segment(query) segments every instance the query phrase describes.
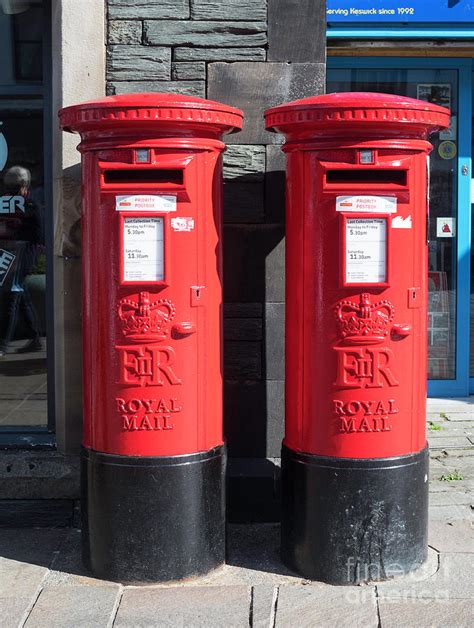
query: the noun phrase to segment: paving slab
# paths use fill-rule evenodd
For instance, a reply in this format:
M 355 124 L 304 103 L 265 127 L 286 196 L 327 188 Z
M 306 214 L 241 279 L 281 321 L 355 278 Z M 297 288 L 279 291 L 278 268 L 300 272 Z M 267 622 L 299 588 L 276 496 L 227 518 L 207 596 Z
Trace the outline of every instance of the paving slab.
M 472 602 L 467 600 L 455 600 L 412 599 L 408 600 L 379 600 L 380 628 L 466 628 L 473 625 Z
M 436 459 L 441 461 L 445 461 L 449 463 L 456 464 L 460 463 L 469 467 L 474 464 L 474 447 L 472 446 L 468 449 L 453 449 L 447 448 L 440 451 L 434 451 L 431 453 L 432 459 Z
M 275 628 L 288 628 L 296 625 L 300 628 L 333 628 L 363 626 L 367 628 L 378 628 L 378 617 L 374 587 L 332 587 L 328 586 L 323 588 L 307 585 L 294 586 L 282 585 L 279 589 L 276 609 Z
M 274 624 L 274 616 L 276 608 L 276 604 L 278 593 L 278 587 L 269 585 L 257 585 L 252 588 L 251 624 L 252 628 L 273 628 Z
M 3 628 L 17 628 L 26 617 L 36 598 L 41 588 L 41 585 L 48 571 L 47 568 L 38 565 L 25 563 L 1 557 L 0 560 L 0 626 Z
M 120 587 L 117 585 L 104 587 L 86 587 L 80 586 L 58 587 L 51 587 L 42 590 L 25 624 L 25 628 L 44 628 L 48 626 L 52 628 L 92 628 L 105 628 L 111 624 L 111 620 L 115 611 L 119 595 Z
M 185 584 L 190 587 L 204 586 L 273 585 L 284 583 L 300 583 L 304 580 L 281 564 L 279 553 L 280 529 L 278 524 L 232 524 L 227 526 L 227 562 L 224 566 L 213 571 L 206 575 L 186 580 Z M 82 566 L 80 546 L 81 542 L 79 530 L 70 530 L 52 565 L 44 586 L 68 586 L 73 584 L 88 586 L 106 586 L 110 581 L 96 579 Z M 183 582 L 162 584 L 163 587 L 183 587 Z
M 463 473 L 466 473 L 471 476 L 474 476 L 474 446 L 468 450 L 456 451 L 447 450 L 436 457 L 436 460 L 440 462 L 445 468 L 450 466 L 453 468 L 459 468 L 461 465 Z
M 429 506 L 429 520 L 433 522 L 452 522 L 457 520 L 466 519 L 470 517 L 472 513 L 472 508 L 468 505 L 451 505 L 447 506 Z
M 441 412 L 445 412 L 449 411 L 454 412 L 462 412 L 467 413 L 472 410 L 472 415 L 474 418 L 474 401 L 473 397 L 467 397 L 463 398 L 431 398 L 427 399 L 427 413 Z
M 174 628 L 189 627 L 204 627 L 208 628 L 227 627 L 238 627 L 249 626 L 251 592 L 249 587 L 241 586 L 227 586 L 225 587 L 180 587 L 176 588 L 148 587 L 134 588 L 128 587 L 124 590 L 120 605 L 114 623 L 114 628 L 131 628 L 170 627 Z
M 470 410 L 466 412 L 456 412 L 448 411 L 446 414 L 446 418 L 451 422 L 463 422 L 467 420 L 474 420 L 474 410 Z
M 34 602 L 48 573 L 48 569 L 61 545 L 64 538 L 63 530 L 39 529 L 0 529 L 0 624 L 2 628 L 17 627 L 26 616 Z
M 467 505 L 471 507 L 474 505 L 474 496 L 470 491 L 464 490 L 457 490 L 454 485 L 449 491 L 431 492 L 429 499 L 430 506 L 440 506 L 463 505 Z
M 466 432 L 471 434 L 474 430 L 474 415 L 471 420 L 466 420 L 450 421 L 450 420 L 441 418 L 437 419 L 429 419 L 427 422 L 427 431 L 432 433 L 433 435 L 446 433 L 455 434 Z M 441 428 L 440 430 L 433 430 L 431 424 L 432 423 Z
M 419 580 L 416 573 L 404 577 L 403 581 L 395 580 L 377 584 L 378 599 L 394 598 L 401 599 L 423 599 L 427 598 L 443 600 L 456 599 L 474 599 L 474 581 L 472 574 L 473 554 L 441 553 L 439 557 L 439 566 L 437 572 L 427 579 Z
M 227 526 L 227 562 L 224 567 L 206 576 L 193 580 L 188 584 L 201 585 L 258 585 L 299 584 L 305 580 L 290 570 L 281 562 L 279 553 L 280 539 L 280 528 L 278 524 L 233 524 Z
M 50 566 L 56 554 L 62 546 L 67 533 L 65 529 L 37 528 L 6 528 L 0 530 L 0 557 L 15 561 L 28 563 L 46 567 Z
M 438 433 L 434 434 L 428 434 L 427 439 L 431 450 L 436 449 L 448 449 L 453 448 L 466 449 L 470 447 L 471 443 L 469 439 L 466 435 L 441 435 Z
M 474 553 L 474 546 L 473 523 L 472 518 L 455 521 L 438 521 L 430 520 L 428 537 L 430 546 L 439 552 L 460 553 Z M 474 556 L 472 556 L 473 564 L 474 567 Z
M 86 570 L 82 562 L 81 555 L 81 532 L 77 529 L 70 529 L 67 533 L 65 540 L 55 558 L 53 562 L 49 573 L 44 583 L 44 587 L 68 586 L 72 585 L 95 586 L 106 586 L 115 584 L 109 581 L 96 578 Z

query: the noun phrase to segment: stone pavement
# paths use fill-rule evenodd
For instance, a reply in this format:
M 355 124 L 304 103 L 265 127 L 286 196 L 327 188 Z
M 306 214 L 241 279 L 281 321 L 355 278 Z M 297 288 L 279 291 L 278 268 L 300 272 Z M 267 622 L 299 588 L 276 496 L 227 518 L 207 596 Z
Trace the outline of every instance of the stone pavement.
M 427 432 L 431 447 L 430 551 L 427 563 L 416 573 L 384 583 L 350 587 L 336 587 L 303 580 L 290 572 L 278 561 L 278 524 L 230 525 L 228 533 L 228 562 L 225 567 L 207 576 L 176 585 L 124 586 L 91 578 L 82 569 L 79 556 L 80 532 L 74 529 L 0 529 L 0 627 L 54 628 L 103 627 L 127 628 L 164 626 L 175 627 L 256 627 L 261 628 L 330 627 L 381 628 L 466 627 L 474 625 L 472 610 L 474 597 L 472 515 L 473 503 L 471 493 L 474 481 L 474 399 L 470 400 L 430 400 Z

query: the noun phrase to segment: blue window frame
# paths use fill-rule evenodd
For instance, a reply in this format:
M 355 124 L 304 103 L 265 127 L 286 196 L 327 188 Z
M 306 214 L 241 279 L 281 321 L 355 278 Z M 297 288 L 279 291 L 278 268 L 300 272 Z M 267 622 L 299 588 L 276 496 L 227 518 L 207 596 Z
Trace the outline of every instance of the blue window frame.
M 472 59 L 413 58 L 381 57 L 328 57 L 328 74 L 332 68 L 377 69 L 381 71 L 385 69 L 455 69 L 458 74 L 458 99 L 459 115 L 457 167 L 458 177 L 457 193 L 458 209 L 457 240 L 457 283 L 456 300 L 455 379 L 430 380 L 428 386 L 428 395 L 437 397 L 465 396 L 474 391 L 474 378 L 469 377 L 470 355 L 470 267 L 471 243 L 471 204 L 470 200 L 472 132 L 472 124 L 473 66 Z M 374 29 L 372 24 L 370 29 L 339 28 L 329 30 L 328 37 L 348 36 L 352 38 L 375 37 Z M 412 37 L 415 30 L 421 38 L 430 38 L 439 30 L 431 28 L 404 30 L 404 37 Z M 377 35 L 387 39 L 394 36 L 393 28 L 376 30 Z M 471 38 L 474 31 L 469 28 Z M 444 38 L 449 37 L 444 30 Z M 460 29 L 453 29 L 458 33 L 458 38 Z

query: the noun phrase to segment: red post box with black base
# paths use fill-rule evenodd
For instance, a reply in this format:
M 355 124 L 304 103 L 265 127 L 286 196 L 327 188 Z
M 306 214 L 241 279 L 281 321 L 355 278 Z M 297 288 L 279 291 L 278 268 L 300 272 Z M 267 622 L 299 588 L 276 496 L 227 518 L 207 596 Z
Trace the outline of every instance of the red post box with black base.
M 383 579 L 417 568 L 427 558 L 428 452 L 425 433 L 427 362 L 427 206 L 429 133 L 449 126 L 449 111 L 439 106 L 400 96 L 368 93 L 340 93 L 300 100 L 266 111 L 266 128 L 285 134 L 287 161 L 286 315 L 286 422 L 282 456 L 282 556 L 285 563 L 305 577 L 342 585 Z
M 97 577 L 129 582 L 166 581 L 204 573 L 222 564 L 225 557 L 224 475 L 225 455 L 222 430 L 221 219 L 221 173 L 222 135 L 241 129 L 242 112 L 222 104 L 194 97 L 159 94 L 113 96 L 65 108 L 59 114 L 63 129 L 81 134 L 83 197 L 83 352 L 84 428 L 82 462 L 82 497 L 83 559 Z

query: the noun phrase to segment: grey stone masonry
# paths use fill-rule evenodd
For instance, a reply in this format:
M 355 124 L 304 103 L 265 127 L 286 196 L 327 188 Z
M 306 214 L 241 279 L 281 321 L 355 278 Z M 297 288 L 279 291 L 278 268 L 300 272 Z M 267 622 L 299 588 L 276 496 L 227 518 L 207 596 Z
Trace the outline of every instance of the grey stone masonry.
M 171 69 L 171 48 L 133 45 L 113 45 L 108 48 L 107 55 L 107 71 L 109 80 L 134 80 L 146 76 L 153 80 L 169 80 Z
M 223 160 L 223 173 L 224 179 L 232 179 L 244 177 L 247 179 L 263 181 L 265 169 L 266 152 L 264 146 L 244 145 L 228 145 Z
M 191 18 L 198 20 L 210 20 L 214 19 L 231 20 L 266 20 L 267 14 L 267 4 L 266 0 L 191 0 Z
M 211 62 L 214 61 L 224 61 L 228 62 L 241 61 L 264 61 L 266 57 L 266 49 L 257 47 L 253 48 L 200 48 L 178 47 L 174 49 L 174 59 L 177 61 L 199 60 Z
M 107 94 L 116 94 L 137 92 L 145 89 L 149 91 L 174 92 L 206 97 L 207 64 L 214 61 L 264 61 L 266 57 L 267 33 L 267 0 L 107 0 L 108 13 L 107 32 Z M 164 85 L 162 81 L 170 81 L 170 85 Z
M 195 61 L 193 62 L 174 62 L 172 65 L 172 80 L 205 80 L 206 76 L 206 64 L 202 61 Z
M 189 0 L 108 0 L 108 13 L 109 19 L 139 19 L 143 18 L 150 19 L 185 19 L 189 17 L 190 13 Z
M 183 45 L 220 47 L 233 46 L 237 47 L 262 46 L 267 43 L 266 22 L 198 21 L 165 21 L 155 20 L 151 21 L 145 20 L 144 25 L 144 43 L 154 45 Z
M 123 20 L 115 21 L 113 20 L 108 22 L 108 44 L 142 44 L 142 34 L 143 28 L 141 21 Z
M 269 39 L 268 54 L 268 60 L 275 61 L 310 63 L 319 63 L 325 60 L 326 40 L 325 36 L 326 22 L 326 3 L 313 0 L 269 0 L 268 11 L 269 16 L 268 23 L 268 35 Z
M 233 142 L 245 144 L 263 144 L 282 143 L 282 136 L 265 131 L 263 115 L 266 108 L 282 103 L 322 93 L 325 87 L 325 65 L 321 63 L 261 63 L 244 62 L 240 63 L 210 63 L 208 74 L 208 94 L 209 98 L 236 106 L 244 111 L 244 129 L 234 137 Z
M 109 83 L 109 93 L 121 94 L 143 92 L 178 93 L 201 97 L 205 97 L 205 81 L 160 81 L 146 80 L 144 81 L 123 81 L 115 82 L 113 81 Z

